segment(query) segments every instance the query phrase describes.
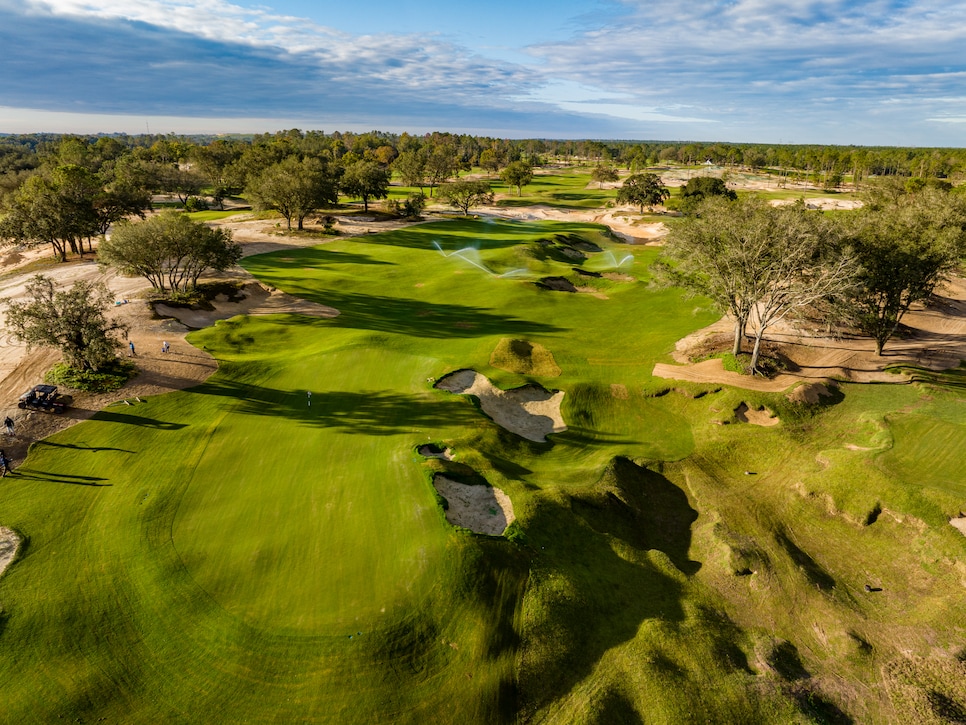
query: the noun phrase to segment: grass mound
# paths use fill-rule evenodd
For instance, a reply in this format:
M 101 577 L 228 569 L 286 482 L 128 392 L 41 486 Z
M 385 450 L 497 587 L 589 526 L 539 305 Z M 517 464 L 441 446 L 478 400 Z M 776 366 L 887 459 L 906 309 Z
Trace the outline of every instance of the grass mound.
M 562 371 L 555 361 L 552 352 L 542 345 L 521 339 L 501 338 L 490 357 L 490 365 L 512 373 L 529 376 L 540 377 L 559 377 Z

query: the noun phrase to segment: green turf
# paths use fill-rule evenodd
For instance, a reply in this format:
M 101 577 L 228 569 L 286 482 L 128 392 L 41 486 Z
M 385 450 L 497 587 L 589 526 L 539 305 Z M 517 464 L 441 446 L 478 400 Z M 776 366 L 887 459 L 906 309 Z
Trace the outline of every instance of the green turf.
M 652 379 L 649 373 L 682 336 L 716 319 L 706 301 L 650 286 L 647 269 L 657 250 L 616 244 L 594 225 L 460 220 L 247 258 L 243 263 L 267 284 L 341 310 L 333 319 L 285 315 L 227 320 L 188 338 L 217 357 L 220 370 L 202 386 L 128 406 L 118 405 L 33 447 L 23 467 L 0 488 L 0 521 L 28 537 L 23 556 L 0 580 L 0 699 L 9 722 L 332 722 L 805 722 L 884 721 L 964 701 L 954 659 L 936 659 L 937 650 L 956 654 L 966 622 L 957 564 L 966 554 L 966 540 L 946 522 L 966 501 L 962 459 L 964 398 L 958 371 L 905 386 L 843 386 L 820 406 L 797 405 L 781 396 Z M 536 444 L 501 429 L 466 398 L 433 389 L 432 380 L 470 366 L 506 389 L 534 381 L 563 391 L 567 431 Z M 433 472 L 497 484 L 511 497 L 518 519 L 505 539 L 477 537 L 447 525 L 431 485 Z M 490 355 L 505 338 L 529 340 L 550 351 L 562 374 L 538 379 L 489 366 Z M 733 411 L 741 403 L 772 409 L 783 421 L 773 429 L 737 423 Z M 456 451 L 452 462 L 423 459 L 414 448 L 432 440 Z M 592 293 L 542 290 L 535 281 L 561 275 Z M 564 251 L 577 237 L 602 249 L 578 260 Z
M 195 221 L 199 221 L 204 222 L 220 220 L 233 216 L 241 214 L 250 214 L 251 210 L 247 209 L 242 211 L 234 210 L 212 210 L 193 212 L 188 213 L 189 218 Z
M 613 202 L 617 193 L 612 189 L 601 189 L 599 184 L 592 183 L 590 168 L 576 168 L 549 174 L 535 174 L 531 183 L 523 187 L 521 195 L 516 186 L 509 186 L 494 178 L 493 187 L 495 192 L 509 195 L 498 202 L 498 206 L 517 207 L 539 204 L 564 209 L 578 209 L 597 208 Z

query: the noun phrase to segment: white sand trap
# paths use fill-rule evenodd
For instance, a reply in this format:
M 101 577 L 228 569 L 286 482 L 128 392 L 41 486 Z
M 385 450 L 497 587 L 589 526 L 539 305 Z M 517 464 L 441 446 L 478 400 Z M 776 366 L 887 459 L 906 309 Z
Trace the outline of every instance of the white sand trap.
M 257 283 L 248 283 L 243 290 L 244 299 L 237 302 L 217 301 L 213 303 L 214 310 L 197 310 L 173 307 L 160 303 L 154 305 L 157 314 L 166 317 L 173 317 L 190 328 L 200 329 L 211 325 L 218 320 L 227 319 L 239 315 L 264 315 L 290 313 L 329 318 L 338 317 L 339 311 L 334 308 L 297 298 L 277 290 L 270 292 Z
M 742 402 L 735 410 L 735 415 L 738 421 L 764 427 L 771 427 L 779 424 L 780 419 L 765 409 L 759 410 L 752 410 L 746 403 Z
M 448 508 L 445 512 L 446 518 L 451 524 L 472 530 L 477 533 L 497 536 L 502 535 L 508 525 L 515 520 L 512 503 L 509 498 L 502 490 L 487 485 L 471 485 L 457 482 L 438 474 L 433 477 L 433 484 L 437 491 L 448 503 Z
M 19 536 L 12 530 L 6 527 L 0 526 L 0 577 L 13 561 L 16 556 L 21 541 Z
M 549 391 L 537 385 L 529 385 L 516 389 L 505 391 L 493 385 L 488 378 L 469 368 L 452 373 L 440 379 L 433 387 L 455 393 L 477 396 L 483 411 L 500 426 L 531 441 L 545 442 L 547 435 L 567 430 L 560 411 L 561 403 L 565 393 L 561 391 Z
M 966 516 L 961 513 L 960 516 L 951 519 L 949 523 L 958 530 L 966 537 Z M 0 565 L 0 571 L 2 571 L 2 565 Z

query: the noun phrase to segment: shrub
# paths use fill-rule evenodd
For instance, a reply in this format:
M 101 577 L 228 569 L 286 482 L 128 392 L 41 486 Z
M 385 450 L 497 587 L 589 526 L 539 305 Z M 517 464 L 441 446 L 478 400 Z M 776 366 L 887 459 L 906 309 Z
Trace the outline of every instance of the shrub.
M 80 370 L 71 367 L 64 363 L 56 364 L 45 376 L 45 382 L 87 392 L 98 393 L 110 392 L 120 389 L 126 382 L 137 374 L 137 367 L 130 361 L 116 359 L 113 363 L 109 363 L 96 372 L 91 370 Z

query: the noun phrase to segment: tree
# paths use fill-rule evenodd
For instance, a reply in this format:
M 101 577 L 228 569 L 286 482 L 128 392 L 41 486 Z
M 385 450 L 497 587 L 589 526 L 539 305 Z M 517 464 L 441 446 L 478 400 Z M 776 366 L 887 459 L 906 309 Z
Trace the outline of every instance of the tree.
M 597 164 L 591 174 L 593 181 L 598 182 L 599 184 L 599 188 L 603 188 L 603 183 L 612 183 L 617 181 L 619 177 L 617 170 L 613 167 L 607 164 Z
M 100 235 L 105 235 L 111 226 L 122 219 L 132 216 L 144 218 L 146 209 L 150 208 L 151 200 L 146 184 L 146 176 L 138 164 L 127 160 L 112 162 L 103 167 L 100 176 L 104 185 L 92 200 L 97 222 L 97 230 Z
M 219 139 L 206 146 L 197 146 L 192 149 L 191 156 L 202 175 L 208 179 L 213 188 L 212 196 L 222 210 L 224 199 L 240 192 L 244 187 L 244 179 L 238 162 L 242 155 L 243 149 L 240 143 L 223 139 Z
M 750 364 L 752 374 L 757 373 L 762 339 L 767 329 L 783 320 L 792 318 L 822 303 L 845 299 L 854 292 L 858 267 L 851 250 L 840 243 L 840 226 L 820 213 L 808 211 L 802 202 L 777 208 L 765 205 L 762 210 L 769 221 L 767 234 L 773 241 L 760 257 L 761 264 L 755 273 L 757 299 L 751 319 L 754 329 L 754 344 Z
M 479 160 L 479 166 L 491 173 L 495 173 L 500 167 L 500 159 L 496 152 L 493 149 L 487 148 L 480 153 Z
M 518 188 L 518 196 L 522 196 L 522 186 L 529 184 L 532 180 L 533 176 L 533 171 L 531 166 L 527 163 L 523 161 L 514 161 L 507 165 L 500 174 L 500 178 L 507 184 Z
M 670 196 L 670 191 L 662 184 L 659 176 L 652 173 L 633 174 L 626 179 L 618 191 L 617 198 L 618 203 L 624 204 L 629 203 L 639 206 L 643 215 L 645 206 L 650 207 L 661 203 Z
M 94 206 L 94 198 L 101 190 L 101 182 L 94 173 L 81 166 L 62 166 L 28 178 L 8 203 L 0 220 L 0 238 L 31 244 L 50 243 L 59 261 L 65 261 L 68 250 L 83 256 L 83 240 L 98 234 L 99 224 Z
M 177 197 L 182 207 L 186 207 L 188 198 L 198 195 L 204 185 L 205 180 L 201 173 L 187 165 L 177 164 L 162 164 L 157 167 L 155 176 L 157 188 L 161 192 L 173 194 Z
M 882 355 L 884 345 L 893 336 L 903 317 L 913 304 L 927 300 L 957 266 L 966 250 L 966 206 L 961 199 L 940 191 L 927 190 L 918 194 L 901 197 L 886 203 L 870 205 L 856 213 L 851 239 L 861 266 L 858 278 L 859 286 L 855 299 L 861 328 L 875 340 L 877 354 Z
M 444 184 L 439 187 L 439 197 L 446 200 L 451 206 L 461 209 L 464 214 L 468 214 L 471 207 L 486 204 L 493 204 L 494 195 L 489 184 L 484 181 L 459 180 L 451 183 Z
M 692 178 L 681 188 L 682 210 L 688 213 L 692 213 L 703 199 L 714 196 L 719 196 L 732 201 L 737 200 L 737 193 L 729 189 L 723 179 L 715 177 L 702 176 Z
M 115 360 L 124 326 L 107 320 L 103 311 L 113 303 L 113 297 L 105 285 L 78 279 L 68 290 L 55 290 L 53 280 L 38 274 L 26 286 L 27 302 L 7 302 L 6 318 L 8 327 L 16 338 L 32 346 L 38 345 L 59 348 L 68 366 L 81 371 L 96 371 Z
M 459 165 L 459 159 L 456 149 L 450 144 L 443 143 L 434 145 L 426 158 L 426 174 L 432 197 L 434 188 L 458 173 Z
M 343 176 L 341 184 L 343 192 L 350 197 L 361 198 L 364 203 L 364 210 L 368 211 L 368 200 L 387 198 L 391 175 L 389 171 L 375 162 L 367 161 L 358 161 L 347 167 Z
M 396 213 L 404 217 L 414 219 L 418 219 L 425 207 L 426 203 L 426 196 L 421 192 L 413 192 L 408 195 L 405 201 L 401 202 L 394 198 L 388 202 L 388 206 L 391 212 Z
M 276 209 L 286 220 L 288 229 L 292 229 L 292 219 L 296 220 L 298 230 L 302 230 L 306 216 L 327 204 L 336 204 L 338 200 L 338 177 L 329 165 L 319 159 L 310 157 L 300 161 L 292 155 L 265 169 L 248 185 L 248 193 L 256 209 Z
M 712 197 L 701 204 L 696 215 L 687 218 L 673 228 L 665 245 L 662 269 L 673 282 L 709 297 L 735 320 L 732 354 L 739 355 L 746 327 L 752 322 L 755 330 L 755 342 L 751 363 L 752 373 L 757 371 L 761 344 L 765 331 L 780 320 L 814 307 L 816 302 L 848 295 L 855 281 L 856 263 L 842 245 L 835 226 L 821 214 L 808 212 L 802 204 L 775 209 L 756 197 L 730 202 L 721 197 Z
M 186 292 L 196 286 L 201 275 L 208 269 L 223 271 L 237 262 L 241 256 L 241 249 L 232 239 L 231 232 L 223 229 L 213 229 L 176 211 L 169 210 L 142 222 L 119 224 L 109 238 L 102 241 L 99 248 L 99 260 L 126 275 L 145 277 L 154 288 L 161 291 Z
M 404 186 L 417 186 L 422 190 L 426 180 L 426 155 L 420 150 L 410 150 L 402 151 L 392 164 L 392 169 L 399 174 L 402 182 Z

